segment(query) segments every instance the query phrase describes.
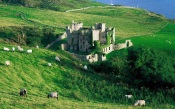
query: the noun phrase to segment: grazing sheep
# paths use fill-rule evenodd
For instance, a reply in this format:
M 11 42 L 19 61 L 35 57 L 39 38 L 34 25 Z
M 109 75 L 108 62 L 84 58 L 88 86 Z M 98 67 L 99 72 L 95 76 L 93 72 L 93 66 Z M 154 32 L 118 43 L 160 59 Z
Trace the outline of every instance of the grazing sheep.
M 84 70 L 87 70 L 87 65 L 84 65 Z
M 132 98 L 132 95 L 125 95 L 125 98 Z
M 27 49 L 27 52 L 28 54 L 33 52 L 32 51 L 30 48 L 28 51 Z
M 58 101 L 58 92 L 51 92 L 48 94 L 48 98 L 57 98 Z
M 60 61 L 59 57 L 56 56 L 55 59 L 56 61 Z
M 145 104 L 145 100 L 137 100 L 134 104 L 134 106 L 139 106 L 137 105 L 143 106 L 147 105 Z
M 20 89 L 20 93 L 19 91 L 20 96 L 26 96 L 27 98 L 27 90 L 25 89 Z
M 9 66 L 10 65 L 10 61 L 5 61 L 5 65 Z
M 39 46 L 37 44 L 36 48 L 39 49 Z
M 20 48 L 20 46 L 17 46 L 17 48 Z
M 24 51 L 24 49 L 22 48 L 20 48 L 19 51 Z
M 48 66 L 52 66 L 52 64 L 50 63 L 48 63 Z
M 4 48 L 3 47 L 4 51 L 9 51 L 9 48 L 5 47 Z
M 24 51 L 24 49 L 19 46 L 17 46 L 18 50 L 20 51 Z
M 15 51 L 15 47 L 12 47 L 12 51 L 14 52 Z

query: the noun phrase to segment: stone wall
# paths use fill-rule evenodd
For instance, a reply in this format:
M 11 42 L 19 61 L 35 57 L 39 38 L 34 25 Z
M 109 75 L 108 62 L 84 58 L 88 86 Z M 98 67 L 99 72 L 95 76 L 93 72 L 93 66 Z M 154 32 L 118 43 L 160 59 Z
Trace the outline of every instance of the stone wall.
M 110 52 L 114 51 L 114 46 L 115 45 L 111 44 L 110 45 L 102 49 L 102 51 L 106 54 L 110 53 Z
M 117 44 L 115 49 L 118 50 L 129 47 L 133 46 L 133 42 L 132 44 L 131 40 L 126 40 L 125 43 L 121 43 Z
M 74 55 L 83 61 L 87 61 L 91 63 L 93 62 L 97 62 L 98 60 L 98 54 L 92 54 L 86 55 L 74 54 Z

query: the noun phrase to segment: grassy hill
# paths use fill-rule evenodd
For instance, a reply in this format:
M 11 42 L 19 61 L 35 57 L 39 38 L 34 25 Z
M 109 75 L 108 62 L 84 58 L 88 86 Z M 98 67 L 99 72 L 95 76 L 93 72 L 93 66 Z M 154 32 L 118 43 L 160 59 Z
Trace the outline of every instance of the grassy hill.
M 1 85 L 0 94 L 0 107 L 3 108 L 53 108 L 97 108 L 122 109 L 127 108 L 134 109 L 133 103 L 137 98 L 141 98 L 145 96 L 144 92 L 138 94 L 139 90 L 135 90 L 134 97 L 135 98 L 127 101 L 124 97 L 125 94 L 130 92 L 132 89 L 127 86 L 123 85 L 116 85 L 109 79 L 104 75 L 94 73 L 90 68 L 87 72 L 78 64 L 86 64 L 77 59 L 72 55 L 64 51 L 60 51 L 54 52 L 49 50 L 24 47 L 25 51 L 24 52 L 12 51 L 7 52 L 1 49 L 5 46 L 10 48 L 17 45 L 8 45 L 0 44 L 0 73 L 0 87 Z M 144 97 L 148 102 L 145 109 L 157 108 L 162 107 L 166 108 L 175 107 L 170 104 L 160 104 L 159 107 L 156 103 L 159 98 L 156 98 L 157 94 L 153 93 L 149 93 L 153 96 Z M 47 94 L 52 91 L 59 91 L 59 100 L 53 99 L 48 99 Z M 19 92 L 20 88 L 26 88 L 28 92 L 28 96 L 27 98 L 19 96 Z M 6 60 L 10 60 L 11 64 L 10 66 L 5 66 L 4 63 Z M 33 49 L 33 54 L 27 54 L 26 51 L 28 49 Z M 61 62 L 56 62 L 54 58 L 56 56 L 60 57 Z M 47 66 L 48 62 L 52 63 L 52 67 Z M 154 100 L 151 98 L 154 97 Z
M 58 32 L 64 32 L 65 27 L 70 24 L 73 20 L 80 22 L 84 22 L 84 26 L 89 26 L 87 27 L 94 25 L 94 23 L 98 22 L 102 22 L 106 23 L 107 27 L 115 27 L 117 31 L 115 36 L 119 39 L 125 38 L 133 36 L 138 36 L 147 34 L 151 34 L 156 32 L 162 28 L 168 23 L 167 19 L 161 16 L 139 9 L 132 9 L 125 7 L 96 7 L 85 10 L 72 12 L 60 12 L 43 9 L 29 8 L 22 7 L 16 6 L 2 5 L 1 3 L 0 14 L 1 14 L 0 19 L 3 22 L 0 22 L 0 26 L 2 27 L 17 26 L 15 27 L 28 26 L 43 26 L 56 27 L 58 28 Z M 93 10 L 98 10 L 99 11 L 95 11 Z
M 0 1 L 3 3 L 7 3 L 13 5 L 17 5 L 27 7 L 43 8 L 59 11 L 65 11 L 69 9 L 82 8 L 82 7 L 91 6 L 100 6 L 98 5 L 102 6 L 103 4 L 90 0 L 48 0 L 50 1 L 44 0 L 19 0 L 15 1 L 17 0 L 4 0 Z
M 133 106 L 134 101 L 138 99 L 146 99 L 147 103 L 146 109 L 155 108 L 174 108 L 174 102 L 172 99 L 166 98 L 160 92 L 151 92 L 147 93 L 148 89 L 142 90 L 136 89 L 125 84 L 116 85 L 116 80 L 114 80 L 103 74 L 99 74 L 91 69 L 85 72 L 80 64 L 88 64 L 83 62 L 82 62 L 72 55 L 64 51 L 56 50 L 58 51 L 52 51 L 40 48 L 40 49 L 33 48 L 33 54 L 26 54 L 26 52 L 21 53 L 17 51 L 13 52 L 7 52 L 3 51 L 3 47 L 6 46 L 10 48 L 18 45 L 8 40 L 1 35 L 0 40 L 0 87 L 1 85 L 0 94 L 0 108 L 105 108 L 116 109 L 137 108 Z M 154 48 L 168 52 L 173 58 L 175 49 L 175 34 L 174 32 L 175 24 L 164 17 L 163 16 L 140 9 L 131 8 L 120 6 L 115 7 L 103 6 L 96 6 L 81 10 L 69 12 L 60 12 L 46 9 L 34 8 L 28 8 L 20 6 L 13 6 L 4 4 L 0 4 L 0 33 L 9 33 L 15 30 L 23 30 L 20 28 L 29 27 L 33 28 L 37 27 L 40 28 L 49 27 L 56 28 L 56 33 L 60 34 L 64 32 L 66 26 L 70 24 L 74 20 L 80 22 L 84 22 L 85 27 L 89 27 L 93 25 L 97 22 L 102 22 L 106 23 L 107 27 L 116 27 L 116 33 L 117 43 L 123 42 L 127 39 L 131 39 L 136 47 L 142 45 Z M 60 95 L 59 100 L 53 99 L 47 99 L 47 94 L 51 91 L 58 91 Z M 113 52 L 107 56 L 109 60 L 113 57 L 119 57 L 127 50 L 122 50 Z M 19 97 L 19 89 L 25 87 L 28 91 L 28 98 Z M 130 100 L 125 100 L 124 95 L 133 92 L 134 98 Z M 5 66 L 4 63 L 6 60 L 11 60 L 11 66 Z M 61 61 L 57 63 L 54 59 L 55 56 L 59 56 Z M 53 66 L 51 67 L 46 66 L 49 61 Z M 30 49 L 28 46 L 22 46 L 25 50 Z M 61 11 L 65 11 L 73 8 L 65 8 Z
M 86 79 L 92 79 L 93 76 L 87 72 L 82 70 L 79 65 L 80 61 L 73 56 L 63 51 L 54 52 L 43 49 L 37 49 L 33 48 L 33 54 L 26 54 L 26 52 L 6 52 L 1 49 L 0 52 L 1 56 L 0 57 L 1 62 L 0 67 L 0 78 L 1 76 L 0 84 L 1 88 L 0 93 L 1 93 L 0 100 L 1 108 L 64 108 L 89 107 L 99 105 L 99 107 L 107 107 L 107 103 L 103 106 L 101 103 L 88 103 L 85 105 L 81 102 L 80 101 L 84 101 L 88 101 L 88 97 L 84 97 L 77 83 L 77 79 L 81 77 L 83 81 L 87 77 Z M 58 102 L 56 99 L 50 100 L 47 99 L 47 94 L 51 91 L 58 91 L 60 95 Z M 19 96 L 19 89 L 23 87 L 27 88 L 28 92 L 28 97 L 24 98 Z M 11 60 L 11 66 L 5 66 L 4 63 L 5 60 Z M 54 57 L 59 55 L 61 62 L 55 62 Z M 52 67 L 48 67 L 47 64 L 48 62 L 52 63 Z M 7 45 L 0 45 L 0 49 L 4 46 L 12 47 Z M 79 99 L 79 101 L 75 101 L 74 99 Z M 114 104 L 108 104 L 113 107 Z M 24 47 L 25 50 L 30 48 Z

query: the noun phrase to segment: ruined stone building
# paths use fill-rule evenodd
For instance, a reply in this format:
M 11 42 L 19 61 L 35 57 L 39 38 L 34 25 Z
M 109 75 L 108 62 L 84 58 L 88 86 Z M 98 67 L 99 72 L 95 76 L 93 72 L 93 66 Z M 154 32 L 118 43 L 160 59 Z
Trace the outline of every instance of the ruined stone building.
M 97 23 L 93 26 L 90 28 L 85 28 L 83 27 L 83 23 L 79 22 L 75 22 L 73 21 L 71 25 L 66 27 L 67 41 L 67 50 L 73 52 L 80 53 L 85 53 L 88 55 L 84 55 L 84 58 L 89 61 L 92 62 L 100 60 L 105 60 L 106 58 L 104 54 L 108 54 L 109 53 L 114 50 L 115 36 L 115 28 L 106 28 L 106 27 L 105 23 Z M 103 55 L 100 56 L 99 54 L 91 54 L 91 53 L 94 49 L 95 45 L 95 42 L 98 42 L 102 51 Z M 80 54 L 79 56 L 81 57 Z

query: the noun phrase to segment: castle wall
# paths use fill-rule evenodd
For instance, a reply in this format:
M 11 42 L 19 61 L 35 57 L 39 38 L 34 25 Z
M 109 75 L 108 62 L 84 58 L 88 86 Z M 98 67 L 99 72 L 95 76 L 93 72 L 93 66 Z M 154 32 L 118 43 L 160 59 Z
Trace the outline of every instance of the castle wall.
M 74 54 L 75 56 L 84 61 L 87 61 L 91 63 L 93 62 L 97 62 L 98 60 L 98 54 L 96 54 L 84 55 Z
M 105 23 L 96 23 L 95 25 L 95 29 L 100 30 L 103 32 L 104 32 L 106 28 Z
M 61 50 L 67 50 L 68 49 L 67 44 L 61 44 Z
M 114 43 L 115 41 L 115 32 L 116 32 L 115 28 L 112 28 L 113 32 L 113 36 L 112 36 Z
M 98 30 L 92 30 L 92 42 L 99 40 L 100 31 Z M 93 45 L 94 47 L 94 44 Z
M 73 22 L 71 26 L 72 31 L 77 31 L 81 28 L 83 28 L 83 23 L 75 23 Z
M 110 45 L 104 48 L 103 47 L 103 51 L 102 49 L 103 53 L 107 54 L 113 51 L 114 51 L 114 46 L 115 45 L 111 44 Z
M 125 43 L 121 43 L 117 44 L 115 49 L 118 50 L 129 47 L 133 46 L 133 42 L 132 44 L 131 40 L 126 40 Z
M 100 38 L 100 43 L 102 44 L 106 44 L 106 40 L 107 42 L 106 37 L 107 33 L 105 32 L 101 32 L 100 35 L 99 40 Z

